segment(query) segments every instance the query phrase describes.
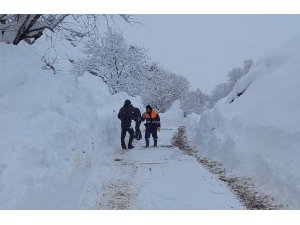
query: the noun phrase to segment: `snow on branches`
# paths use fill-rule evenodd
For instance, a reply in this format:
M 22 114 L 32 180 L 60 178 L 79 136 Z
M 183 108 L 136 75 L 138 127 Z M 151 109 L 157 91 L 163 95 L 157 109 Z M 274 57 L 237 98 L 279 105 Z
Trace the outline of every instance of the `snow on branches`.
M 209 108 L 212 108 L 217 102 L 219 100 L 227 96 L 232 91 L 234 86 L 239 79 L 243 76 L 248 73 L 250 69 L 253 64 L 253 62 L 250 58 L 249 60 L 245 60 L 243 64 L 243 68 L 235 68 L 230 71 L 229 72 L 227 76 L 228 77 L 228 81 L 226 83 L 222 83 L 216 86 L 209 97 Z
M 75 64 L 73 70 L 77 75 L 81 75 L 86 71 L 101 78 L 107 85 L 111 94 L 115 94 L 119 92 L 126 92 L 130 95 L 134 96 L 140 94 L 141 90 L 140 89 L 145 71 L 147 70 L 147 62 L 148 58 L 145 53 L 146 50 L 140 47 L 132 45 L 128 46 L 122 34 L 112 29 L 108 29 L 104 36 L 100 38 L 100 41 L 90 41 L 86 46 L 84 53 L 86 54 L 86 58 Z
M 180 100 L 180 106 L 184 113 L 184 117 L 192 113 L 200 114 L 201 113 L 205 110 L 207 109 L 208 98 L 209 98 L 206 94 L 202 93 L 197 87 L 196 91 L 188 91 Z
M 47 29 L 52 31 L 69 15 L 65 14 L 51 14 L 47 15 L 39 14 L 0 14 L 0 41 L 15 45 L 19 44 L 19 42 L 23 40 L 30 44 L 32 44 L 42 35 L 44 30 Z
M 154 64 L 151 68 L 146 76 L 144 92 L 143 90 L 142 96 L 141 94 L 144 105 L 149 104 L 156 109 L 161 112 L 166 112 L 172 105 L 174 101 L 180 99 L 184 96 L 187 91 L 189 87 L 189 83 L 186 78 L 177 75 L 171 72 L 166 70 L 162 67 Z
M 116 15 L 111 15 L 83 14 L 85 15 L 77 14 L 72 15 L 70 14 L 0 14 L 0 42 L 4 42 L 8 44 L 12 44 L 17 45 L 22 41 L 32 44 L 46 32 L 47 30 L 53 32 L 57 32 L 63 35 L 67 39 L 73 40 L 77 38 L 90 37 L 95 37 L 95 34 L 98 35 L 100 25 L 103 21 L 103 18 L 108 24 L 110 19 L 114 21 L 115 17 L 118 17 L 127 22 L 131 22 L 129 15 L 123 14 L 115 16 Z

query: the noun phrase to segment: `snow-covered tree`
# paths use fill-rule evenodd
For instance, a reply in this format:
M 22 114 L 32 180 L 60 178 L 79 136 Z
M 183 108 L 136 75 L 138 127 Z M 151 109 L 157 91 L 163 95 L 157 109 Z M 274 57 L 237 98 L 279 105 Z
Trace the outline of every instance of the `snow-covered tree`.
M 53 31 L 57 26 L 58 24 L 62 22 L 67 15 L 66 14 L 56 15 L 29 14 L 0 14 L 0 41 L 15 45 L 19 44 L 20 41 L 25 40 L 26 42 L 31 44 L 42 35 L 44 30 L 48 29 Z
M 208 100 L 208 96 L 207 95 L 203 93 L 197 87 L 196 91 L 192 91 L 186 92 L 186 93 L 180 100 L 180 104 L 182 111 L 183 109 L 184 115 L 185 117 L 190 114 L 193 113 L 199 114 L 203 112 L 206 108 L 207 109 Z
M 154 108 L 161 112 L 167 111 L 172 105 L 174 101 L 179 99 L 185 94 L 189 87 L 188 81 L 184 78 L 164 69 L 163 67 L 154 64 L 150 66 L 150 70 L 146 77 L 143 90 L 145 90 L 141 94 L 144 105 L 150 104 Z
M 211 95 L 209 97 L 209 108 L 211 108 L 221 99 L 225 97 L 229 94 L 232 89 L 232 84 L 230 83 L 220 83 L 222 84 L 218 84 L 211 93 Z
M 228 81 L 225 83 L 218 84 L 212 92 L 210 96 L 209 97 L 209 105 L 208 103 L 209 108 L 211 108 L 221 99 L 225 97 L 232 91 L 234 86 L 239 79 L 250 71 L 250 69 L 253 64 L 253 60 L 249 59 L 243 62 L 243 67 L 241 68 L 235 68 L 230 71 L 229 72 L 227 76 L 228 77 Z
M 249 59 L 250 60 L 245 60 L 243 63 L 243 68 L 235 68 L 230 71 L 229 72 L 227 76 L 228 78 L 228 82 L 231 84 L 232 88 L 239 79 L 243 76 L 248 73 L 250 69 L 253 64 L 253 60 Z
M 73 39 L 77 37 L 90 36 L 98 30 L 98 24 L 105 18 L 112 17 L 114 16 L 100 15 L 80 15 L 58 14 L 0 14 L 0 42 L 5 42 L 11 44 L 18 45 L 21 41 L 25 41 L 29 44 L 33 44 L 35 40 L 39 38 L 48 30 L 52 32 L 59 32 L 65 36 L 66 38 Z M 119 15 L 120 17 L 128 22 L 130 21 L 130 17 L 127 15 Z
M 243 70 L 244 74 L 247 74 L 250 70 L 253 65 L 254 61 L 251 59 L 247 59 L 249 60 L 245 60 L 243 63 Z
M 81 75 L 86 71 L 101 78 L 107 85 L 111 94 L 115 94 L 119 92 L 126 92 L 130 95 L 134 96 L 140 94 L 142 85 L 142 80 L 147 70 L 147 64 L 148 58 L 145 52 L 146 50 L 137 46 L 128 46 L 125 39 L 120 32 L 109 28 L 108 30 L 99 42 L 95 40 L 88 43 L 84 52 L 87 56 L 86 58 L 75 64 L 73 70 L 77 75 Z

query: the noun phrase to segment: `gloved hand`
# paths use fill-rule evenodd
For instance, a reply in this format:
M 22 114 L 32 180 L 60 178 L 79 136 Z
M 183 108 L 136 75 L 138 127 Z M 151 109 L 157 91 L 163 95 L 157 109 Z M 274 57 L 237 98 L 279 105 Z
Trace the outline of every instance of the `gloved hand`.
M 159 128 L 158 126 L 157 131 L 160 132 L 160 127 Z

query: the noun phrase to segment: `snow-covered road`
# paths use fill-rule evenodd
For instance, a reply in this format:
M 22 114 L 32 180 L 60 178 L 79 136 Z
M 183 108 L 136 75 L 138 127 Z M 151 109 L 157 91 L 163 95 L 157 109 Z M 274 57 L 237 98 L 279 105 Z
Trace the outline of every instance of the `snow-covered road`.
M 92 186 L 89 187 L 89 191 L 83 199 L 84 204 L 82 208 L 101 209 L 245 209 L 239 201 L 226 185 L 209 172 L 193 157 L 185 155 L 176 147 L 170 145 L 174 130 L 162 130 L 159 134 L 159 148 L 144 149 L 144 140 L 134 141 L 135 148 L 131 150 L 114 149 L 113 158 L 111 162 L 101 163 L 93 179 Z M 97 188 L 97 182 L 95 177 L 98 177 L 99 186 Z

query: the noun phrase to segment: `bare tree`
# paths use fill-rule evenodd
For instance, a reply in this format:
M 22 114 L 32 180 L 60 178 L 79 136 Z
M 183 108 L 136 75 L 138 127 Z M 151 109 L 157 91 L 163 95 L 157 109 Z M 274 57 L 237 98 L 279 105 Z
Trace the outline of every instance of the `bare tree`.
M 114 15 L 106 16 L 108 15 L 80 15 L 58 14 L 0 14 L 0 42 L 5 42 L 11 44 L 17 45 L 23 40 L 27 42 L 28 44 L 32 44 L 39 38 L 44 34 L 44 31 L 49 30 L 53 32 L 57 31 L 63 34 L 66 38 L 73 39 L 77 37 L 81 38 L 81 37 L 89 35 L 91 36 L 92 34 L 97 32 L 98 28 L 99 21 L 103 20 L 114 19 Z M 130 23 L 130 16 L 122 14 L 118 16 L 124 20 Z M 70 18 L 69 20 L 66 18 Z
M 7 43 L 17 45 L 23 40 L 30 44 L 32 44 L 42 35 L 44 30 L 48 29 L 52 31 L 68 16 L 67 14 L 55 15 L 30 14 L 29 14 L 0 14 L 0 31 L 1 33 L 0 40 Z

